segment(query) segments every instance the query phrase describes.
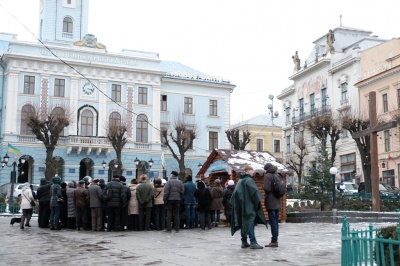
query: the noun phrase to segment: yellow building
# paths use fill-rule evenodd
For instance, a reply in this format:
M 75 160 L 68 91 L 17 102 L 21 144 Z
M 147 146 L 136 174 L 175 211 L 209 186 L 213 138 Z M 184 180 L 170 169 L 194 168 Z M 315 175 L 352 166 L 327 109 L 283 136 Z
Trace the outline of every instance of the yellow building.
M 360 100 L 359 98 L 360 115 L 364 117 L 368 115 L 368 110 L 369 92 L 376 91 L 376 107 L 378 122 L 387 122 L 393 120 L 399 122 L 400 114 L 400 38 L 395 38 L 391 40 L 364 51 L 361 53 L 360 68 L 361 72 L 360 81 L 355 84 L 359 89 Z M 400 183 L 399 179 L 400 173 L 400 140 L 399 127 L 395 127 L 378 133 L 378 149 L 379 171 L 380 182 L 382 182 L 399 187 Z
M 239 129 L 240 135 L 243 130 L 251 132 L 250 139 L 251 137 L 250 143 L 246 145 L 246 150 L 252 150 L 261 152 L 266 151 L 270 152 L 279 162 L 282 158 L 282 146 L 281 148 L 282 140 L 282 117 L 278 116 L 279 117 L 273 118 L 269 115 L 259 115 L 244 121 L 237 124 L 233 125 L 232 129 Z

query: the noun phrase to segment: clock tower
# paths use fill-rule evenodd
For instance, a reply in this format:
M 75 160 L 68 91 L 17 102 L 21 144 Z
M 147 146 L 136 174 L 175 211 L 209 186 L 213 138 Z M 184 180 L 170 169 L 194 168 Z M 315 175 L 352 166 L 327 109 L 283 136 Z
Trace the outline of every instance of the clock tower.
M 40 0 L 39 29 L 39 39 L 44 42 L 48 42 L 72 44 L 74 42 L 82 39 L 88 32 L 88 16 L 89 0 Z

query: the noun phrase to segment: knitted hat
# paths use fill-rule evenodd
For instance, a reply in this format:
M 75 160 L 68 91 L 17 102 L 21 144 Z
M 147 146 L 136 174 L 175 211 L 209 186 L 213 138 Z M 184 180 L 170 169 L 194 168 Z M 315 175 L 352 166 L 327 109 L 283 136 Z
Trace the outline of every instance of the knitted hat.
M 234 181 L 233 180 L 229 180 L 228 183 L 229 186 L 234 185 Z

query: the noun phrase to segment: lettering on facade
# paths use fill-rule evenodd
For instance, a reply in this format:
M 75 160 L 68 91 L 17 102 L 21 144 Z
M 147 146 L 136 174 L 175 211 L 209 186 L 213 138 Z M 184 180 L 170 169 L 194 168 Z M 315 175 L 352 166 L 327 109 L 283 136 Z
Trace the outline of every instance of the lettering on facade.
M 124 58 L 99 55 L 86 54 L 82 53 L 67 51 L 63 51 L 53 50 L 54 54 L 61 58 L 66 58 L 80 60 L 93 62 L 108 63 L 120 65 L 136 66 L 137 64 L 136 60 L 135 60 Z M 40 54 L 44 55 L 45 56 L 51 56 L 52 54 L 51 52 L 46 49 L 40 49 Z
M 222 82 L 228 82 L 229 84 L 229 81 L 223 79 L 222 77 L 209 75 L 203 74 L 189 73 L 172 71 L 168 73 L 166 73 L 166 76 L 177 77 L 182 78 L 193 79 L 209 81 Z

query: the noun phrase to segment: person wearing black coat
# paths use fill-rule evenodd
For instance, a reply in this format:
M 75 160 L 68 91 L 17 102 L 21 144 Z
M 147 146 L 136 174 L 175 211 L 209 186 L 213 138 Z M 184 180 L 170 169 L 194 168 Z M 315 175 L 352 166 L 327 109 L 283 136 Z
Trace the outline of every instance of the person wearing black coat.
M 234 182 L 233 180 L 229 180 L 228 182 L 228 186 L 226 188 L 223 198 L 224 211 L 226 219 L 226 227 L 230 227 L 232 212 L 232 206 L 230 202 L 233 192 L 235 188 Z
M 38 189 L 37 190 L 37 198 L 39 201 L 39 206 L 38 223 L 40 228 L 48 228 L 49 226 L 50 214 L 50 190 L 51 184 L 48 184 L 45 178 L 40 179 L 40 185 Z
M 121 223 L 121 230 L 125 231 L 127 229 L 128 221 L 128 204 L 125 204 L 125 206 L 121 206 L 121 219 L 120 217 Z M 124 176 L 120 176 L 120 181 L 124 188 L 126 198 L 126 202 L 129 202 L 131 195 L 131 194 L 130 190 L 128 186 L 126 186 L 126 179 Z
M 107 184 L 103 194 L 106 194 L 108 189 L 111 189 L 112 194 L 111 198 L 107 203 L 108 222 L 107 225 L 107 233 L 113 230 L 117 231 L 121 231 L 121 208 L 127 204 L 126 195 L 124 188 L 119 179 L 119 176 L 115 175 L 111 182 Z
M 212 228 L 210 213 L 211 205 L 211 194 L 210 189 L 206 188 L 204 182 L 200 181 L 197 185 L 197 188 L 194 195 L 197 200 L 198 204 L 197 205 L 197 209 L 199 213 L 200 222 L 200 226 L 202 230 L 206 230 L 205 229 L 206 224 L 209 230 L 210 229 Z

